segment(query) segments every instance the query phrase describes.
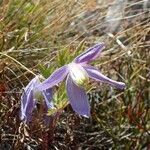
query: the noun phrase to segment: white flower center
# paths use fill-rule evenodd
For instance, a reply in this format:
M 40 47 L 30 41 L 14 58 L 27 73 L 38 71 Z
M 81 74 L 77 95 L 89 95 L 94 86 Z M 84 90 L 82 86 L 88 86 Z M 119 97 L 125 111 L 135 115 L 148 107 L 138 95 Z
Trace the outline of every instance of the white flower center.
M 75 63 L 70 63 L 69 65 L 69 69 L 70 75 L 75 84 L 80 85 L 78 86 L 83 85 L 84 82 L 88 80 L 88 75 L 84 68 L 80 65 Z

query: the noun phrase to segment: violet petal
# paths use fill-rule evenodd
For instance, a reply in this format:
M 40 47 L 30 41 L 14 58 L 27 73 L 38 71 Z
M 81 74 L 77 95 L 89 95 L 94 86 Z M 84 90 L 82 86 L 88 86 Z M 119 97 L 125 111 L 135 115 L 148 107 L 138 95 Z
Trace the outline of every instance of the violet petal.
M 83 116 L 88 117 L 90 116 L 90 107 L 86 93 L 84 90 L 84 89 L 81 88 L 76 85 L 73 81 L 69 75 L 68 76 L 66 82 L 67 95 L 68 95 L 70 103 L 74 111 Z
M 38 86 L 37 87 L 38 90 L 42 91 L 52 87 L 55 85 L 56 85 L 64 79 L 68 73 L 68 66 L 66 65 L 64 66 L 63 66 L 52 73 L 53 74 L 42 83 Z
M 88 65 L 89 66 L 83 66 L 84 68 L 87 72 L 90 77 L 98 81 L 104 82 L 109 84 L 115 87 L 120 89 L 124 89 L 125 87 L 125 83 L 121 82 L 118 82 L 107 77 L 100 73 L 97 69 L 93 67 Z
M 77 63 L 87 63 L 92 60 L 94 60 L 97 56 L 98 58 L 98 56 L 105 47 L 104 43 L 101 43 L 97 44 L 90 48 L 86 51 L 81 54 L 74 59 L 74 62 Z
M 53 96 L 52 89 L 53 88 L 48 88 L 50 89 L 47 89 L 43 91 L 42 92 L 42 93 L 44 97 L 45 102 L 48 109 L 50 108 L 54 108 L 54 106 L 52 102 L 52 97 L 53 99 L 52 94 Z
M 20 116 L 21 120 L 24 120 L 25 122 L 30 120 L 31 118 L 32 112 L 36 105 L 36 102 L 33 98 L 33 93 L 34 83 L 35 85 L 37 81 L 37 77 L 33 78 L 35 79 L 32 79 L 26 87 L 22 96 L 21 97 L 21 109 Z

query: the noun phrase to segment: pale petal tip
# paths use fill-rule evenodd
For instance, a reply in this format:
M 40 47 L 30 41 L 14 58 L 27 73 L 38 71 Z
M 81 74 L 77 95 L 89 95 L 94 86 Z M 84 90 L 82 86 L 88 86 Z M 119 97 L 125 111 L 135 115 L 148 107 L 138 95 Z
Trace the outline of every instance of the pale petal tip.
M 126 88 L 126 84 L 122 82 L 118 82 L 119 84 L 118 88 L 123 89 L 125 89 Z
M 90 113 L 89 115 L 82 115 L 83 117 L 88 118 L 90 117 Z
M 104 42 L 101 42 L 96 44 L 98 47 L 99 45 L 101 49 L 104 49 L 106 46 Z
M 105 43 L 104 42 L 100 42 L 99 45 L 104 46 L 105 46 Z
M 101 52 L 104 48 L 105 49 L 106 46 L 104 42 L 98 42 L 100 43 L 96 43 L 93 47 L 90 48 L 94 48 Z

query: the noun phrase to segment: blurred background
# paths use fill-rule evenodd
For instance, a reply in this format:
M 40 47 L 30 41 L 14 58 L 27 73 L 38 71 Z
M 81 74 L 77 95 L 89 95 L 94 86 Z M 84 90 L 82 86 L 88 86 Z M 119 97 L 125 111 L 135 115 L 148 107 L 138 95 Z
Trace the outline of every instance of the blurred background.
M 84 149 L 88 150 L 107 149 L 131 149 L 146 150 L 150 149 L 150 141 L 148 137 L 150 137 L 150 79 L 150 23 L 150 0 L 46 0 L 0 0 L 0 150 L 18 150 L 22 149 L 33 150 L 54 150 L 80 150 Z M 52 115 L 50 126 L 45 126 L 42 122 L 39 114 L 35 113 L 34 117 L 31 123 L 27 125 L 20 121 L 19 117 L 20 105 L 20 99 L 23 89 L 34 76 L 34 74 L 42 73 L 46 78 L 57 68 L 69 62 L 76 56 L 87 48 L 99 42 L 103 42 L 107 45 L 99 58 L 93 64 L 104 74 L 113 79 L 120 81 L 125 82 L 127 86 L 125 90 L 121 91 L 111 87 L 106 84 L 97 83 L 90 80 L 87 86 L 89 100 L 91 104 L 91 119 L 83 118 L 74 113 L 69 105 L 58 115 Z M 59 90 L 57 102 L 68 100 L 67 97 L 63 96 L 65 91 L 63 85 Z

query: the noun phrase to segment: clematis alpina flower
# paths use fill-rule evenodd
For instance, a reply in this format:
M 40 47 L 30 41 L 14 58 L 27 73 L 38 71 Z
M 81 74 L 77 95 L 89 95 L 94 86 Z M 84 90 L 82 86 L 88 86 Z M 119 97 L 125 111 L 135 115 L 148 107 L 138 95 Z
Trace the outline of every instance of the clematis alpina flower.
M 88 65 L 89 62 L 97 58 L 101 52 L 105 47 L 103 43 L 99 43 L 101 44 L 96 44 L 96 45 L 90 48 L 86 51 L 80 55 L 75 58 L 72 62 L 67 65 L 65 65 L 53 72 L 51 76 L 45 80 L 42 84 L 37 87 L 39 91 L 40 90 L 45 90 L 49 88 L 51 88 L 59 83 L 67 77 L 66 82 L 66 86 L 67 94 L 69 98 L 70 103 L 74 111 L 83 116 L 87 116 L 86 117 L 90 116 L 90 108 L 87 96 L 85 91 L 83 87 L 82 88 L 83 83 L 87 81 L 89 77 L 96 80 L 97 81 L 99 81 L 107 83 L 117 88 L 123 89 L 125 88 L 125 84 L 122 82 L 118 82 L 111 79 L 105 76 L 98 71 L 95 67 Z
M 36 76 L 36 77 L 32 79 L 26 87 L 25 86 L 24 92 L 21 97 L 21 109 L 20 116 L 21 120 L 24 120 L 22 121 L 27 122 L 31 120 L 33 110 L 35 109 L 33 108 L 36 108 L 37 101 L 40 99 L 44 99 L 45 101 L 45 105 L 46 103 L 47 109 L 48 109 L 53 107 L 53 103 L 50 101 L 52 98 L 52 89 L 49 88 L 49 89 L 41 91 L 39 91 L 35 88 L 41 83 L 40 80 L 41 76 Z

